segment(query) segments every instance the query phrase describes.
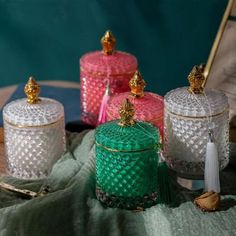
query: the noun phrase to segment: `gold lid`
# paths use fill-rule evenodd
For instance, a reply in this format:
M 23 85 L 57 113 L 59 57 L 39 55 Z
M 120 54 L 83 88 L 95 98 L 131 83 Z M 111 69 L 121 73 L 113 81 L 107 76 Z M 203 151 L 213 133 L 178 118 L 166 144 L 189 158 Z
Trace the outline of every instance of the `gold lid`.
M 111 55 L 113 54 L 116 42 L 116 40 L 111 31 L 109 30 L 108 30 L 104 33 L 106 34 L 102 37 L 101 42 L 103 49 L 103 53 L 106 55 Z
M 129 99 L 126 99 L 123 103 L 119 110 L 120 117 L 120 121 L 119 121 L 118 125 L 123 126 L 131 126 L 135 124 L 135 122 L 133 118 L 135 113 L 135 111 L 134 107 L 132 103 L 130 103 Z
M 33 104 L 37 103 L 40 99 L 38 98 L 40 91 L 40 87 L 36 82 L 32 76 L 30 77 L 29 78 L 28 83 L 25 85 L 24 90 L 24 91 L 27 97 L 27 101 L 28 103 Z
M 131 94 L 135 97 L 139 98 L 144 96 L 144 91 L 143 91 L 146 85 L 146 83 L 142 77 L 141 73 L 137 70 L 136 69 L 135 73 L 132 78 L 129 82 L 129 86 L 131 90 Z
M 202 64 L 199 66 L 194 66 L 192 70 L 188 76 L 188 80 L 190 84 L 190 88 L 189 86 L 188 91 L 191 93 L 198 94 L 202 94 L 203 92 L 203 84 L 205 80 L 204 73 L 203 75 L 204 69 L 204 65 Z

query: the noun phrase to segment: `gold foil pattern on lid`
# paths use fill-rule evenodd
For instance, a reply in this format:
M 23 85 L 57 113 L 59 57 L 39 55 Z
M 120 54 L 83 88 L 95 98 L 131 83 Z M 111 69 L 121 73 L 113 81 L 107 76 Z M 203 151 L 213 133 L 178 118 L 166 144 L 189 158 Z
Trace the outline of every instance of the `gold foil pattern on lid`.
M 133 118 L 135 113 L 135 110 L 133 104 L 128 100 L 130 99 L 126 99 L 121 106 L 119 110 L 120 117 L 120 121 L 119 121 L 118 125 L 123 126 L 131 126 L 135 124 L 135 122 Z
M 143 78 L 140 72 L 141 71 L 136 70 L 136 71 L 132 78 L 129 82 L 129 86 L 131 90 L 131 93 L 134 97 L 139 98 L 144 96 L 144 91 L 143 91 L 146 85 L 146 83 Z
M 114 51 L 116 42 L 116 40 L 111 31 L 109 30 L 108 30 L 104 33 L 106 34 L 102 37 L 101 42 L 103 49 L 103 53 L 106 55 L 112 55 Z
M 188 91 L 191 93 L 198 94 L 202 94 L 203 92 L 203 84 L 205 80 L 204 73 L 203 75 L 204 69 L 204 65 L 199 65 L 201 66 L 194 66 L 192 70 L 188 76 L 188 80 L 190 84 L 190 88 L 189 86 Z
M 40 99 L 38 98 L 40 91 L 40 86 L 36 83 L 35 79 L 31 76 L 29 79 L 27 84 L 25 85 L 24 90 L 25 93 L 27 97 L 27 102 L 31 104 L 33 104 L 37 103 Z

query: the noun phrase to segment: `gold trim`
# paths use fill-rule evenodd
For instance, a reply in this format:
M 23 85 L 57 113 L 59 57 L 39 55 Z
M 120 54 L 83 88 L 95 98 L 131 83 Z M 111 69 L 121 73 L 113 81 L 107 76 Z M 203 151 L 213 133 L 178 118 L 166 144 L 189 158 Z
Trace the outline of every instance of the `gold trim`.
M 123 127 L 128 126 L 132 126 L 136 123 L 134 119 L 133 119 L 135 112 L 134 105 L 130 102 L 128 98 L 127 97 L 119 109 L 120 119 L 118 123 L 118 125 Z
M 170 110 L 165 107 L 165 108 L 169 114 L 173 115 L 173 116 L 189 119 L 206 119 L 209 117 L 207 116 L 201 116 L 197 117 L 191 116 L 186 116 L 180 115 L 170 111 Z M 221 112 L 213 115 L 210 117 L 215 117 L 221 115 L 226 112 L 230 110 L 229 109 L 228 107 L 226 108 Z
M 106 73 L 96 72 L 87 71 L 82 67 L 80 67 L 80 71 L 81 71 L 87 74 L 94 76 L 103 77 L 108 75 Z M 128 72 L 125 73 L 111 74 L 109 75 L 111 76 L 130 76 L 134 74 L 136 70 Z
M 104 35 L 101 39 L 102 49 L 103 47 L 103 53 L 108 56 L 113 54 L 114 50 L 115 50 L 116 40 L 114 36 L 110 30 L 107 30 Z
M 139 70 L 136 70 L 136 71 L 132 78 L 129 82 L 129 86 L 131 90 L 131 95 L 135 97 L 136 98 L 140 98 L 144 96 L 144 89 L 146 85 L 146 83 L 143 78 Z
M 213 63 L 215 57 L 220 43 L 220 41 L 222 37 L 226 24 L 231 12 L 234 2 L 234 0 L 229 0 L 225 11 L 220 25 L 215 39 L 211 50 L 208 58 L 206 66 L 204 72 L 205 80 L 203 84 L 203 88 L 204 87 L 207 81 L 209 73 Z
M 34 125 L 36 126 L 30 125 L 19 125 L 12 123 L 6 119 L 4 119 L 4 123 L 5 122 L 10 125 L 14 127 L 21 128 L 45 128 L 49 126 L 51 126 L 55 124 L 60 122 L 60 121 L 64 120 L 64 119 L 63 115 L 61 118 L 56 121 L 49 124 L 41 125 Z
M 145 149 L 133 150 L 122 150 L 114 149 L 104 146 L 101 144 L 99 144 L 96 140 L 95 143 L 98 147 L 101 147 L 111 152 L 126 152 L 130 153 L 135 152 L 143 152 L 151 150 L 154 150 L 155 148 L 155 146 L 150 147 Z
M 30 104 L 34 104 L 40 101 L 39 96 L 40 90 L 40 86 L 36 83 L 35 79 L 31 76 L 28 81 L 24 88 L 24 91 L 27 97 L 27 102 Z
M 188 89 L 188 92 L 194 94 L 201 94 L 203 93 L 203 89 L 202 85 L 204 82 L 205 78 L 203 74 L 204 67 L 202 66 L 204 65 L 197 66 L 195 65 L 192 70 L 188 76 L 188 80 L 190 85 Z

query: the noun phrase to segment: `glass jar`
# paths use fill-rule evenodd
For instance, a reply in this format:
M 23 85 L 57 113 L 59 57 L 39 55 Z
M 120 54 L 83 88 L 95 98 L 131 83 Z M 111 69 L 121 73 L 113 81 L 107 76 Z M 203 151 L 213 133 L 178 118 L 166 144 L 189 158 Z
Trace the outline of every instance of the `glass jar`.
M 134 121 L 133 118 L 134 110 L 132 105 L 127 99 L 120 110 L 121 118 L 120 120 L 111 121 L 101 125 L 96 128 L 95 136 L 96 148 L 96 190 L 97 198 L 105 205 L 111 207 L 125 208 L 130 210 L 149 207 L 157 203 L 158 199 L 158 179 L 157 172 L 158 156 L 157 152 L 159 147 L 159 131 L 150 123 L 139 121 Z
M 139 71 L 137 70 L 132 78 L 129 82 L 129 87 L 130 85 L 131 92 L 126 92 L 115 95 L 110 98 L 106 109 L 107 117 L 108 121 L 114 120 L 119 118 L 119 108 L 124 100 L 128 98 L 134 106 L 135 111 L 134 120 L 141 120 L 146 121 L 151 123 L 160 129 L 161 136 L 163 136 L 163 130 L 164 126 L 163 124 L 164 106 L 163 97 L 157 94 L 150 92 L 145 92 L 143 91 L 146 85 L 146 84 L 141 75 Z
M 110 90 L 111 95 L 121 93 L 129 90 L 129 81 L 137 68 L 137 59 L 132 55 L 125 52 L 117 51 L 114 50 L 116 40 L 110 31 L 107 31 L 101 41 L 103 47 L 103 51 L 97 51 L 88 53 L 82 56 L 80 60 L 80 72 L 81 94 L 81 111 L 82 109 L 81 120 L 84 122 L 93 126 L 97 125 L 99 111 L 101 104 L 102 98 L 105 92 L 107 84 L 109 84 Z
M 164 132 L 165 138 L 164 142 L 165 146 L 165 154 L 167 162 L 170 168 L 177 172 L 178 176 L 188 179 L 202 179 L 204 174 L 206 147 L 209 137 L 209 129 L 213 132 L 215 142 L 218 149 L 220 170 L 224 169 L 227 165 L 229 161 L 229 120 L 228 99 L 222 92 L 212 89 L 204 89 L 203 91 L 202 85 L 205 79 L 203 75 L 203 68 L 195 66 L 188 77 L 190 83 L 190 87 L 184 87 L 175 89 L 167 93 L 164 97 Z
M 38 98 L 40 90 L 39 86 L 31 76 L 25 88 L 25 92 L 28 98 L 19 99 L 11 102 L 6 105 L 3 110 L 5 147 L 7 162 L 7 167 L 9 174 L 15 177 L 25 179 L 45 178 L 50 172 L 53 165 L 61 156 L 65 150 L 64 110 L 63 105 L 57 101 L 52 99 L 42 97 Z

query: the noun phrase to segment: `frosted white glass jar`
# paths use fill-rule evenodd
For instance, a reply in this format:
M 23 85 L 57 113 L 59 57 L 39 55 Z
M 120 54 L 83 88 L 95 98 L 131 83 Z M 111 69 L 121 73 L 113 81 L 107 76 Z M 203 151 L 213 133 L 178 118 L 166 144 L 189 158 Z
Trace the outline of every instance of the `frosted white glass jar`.
M 55 100 L 43 97 L 37 98 L 40 90 L 39 86 L 31 76 L 28 83 L 24 88 L 28 98 L 19 99 L 11 102 L 6 105 L 3 110 L 4 130 L 4 139 L 8 173 L 15 177 L 25 179 L 45 178 L 50 172 L 54 163 L 61 157 L 65 150 L 65 140 L 64 117 L 64 108 L 62 104 Z
M 218 149 L 220 170 L 226 167 L 229 161 L 229 117 L 228 100 L 223 92 L 212 89 L 205 89 L 203 93 L 201 86 L 204 80 L 203 72 L 201 68 L 195 66 L 189 76 L 190 87 L 184 87 L 175 89 L 167 93 L 164 98 L 164 115 L 165 153 L 168 165 L 172 169 L 177 172 L 178 176 L 191 179 L 202 179 L 204 174 L 206 146 L 209 139 L 209 129 L 213 130 L 214 139 Z M 211 120 L 209 124 L 209 119 Z

